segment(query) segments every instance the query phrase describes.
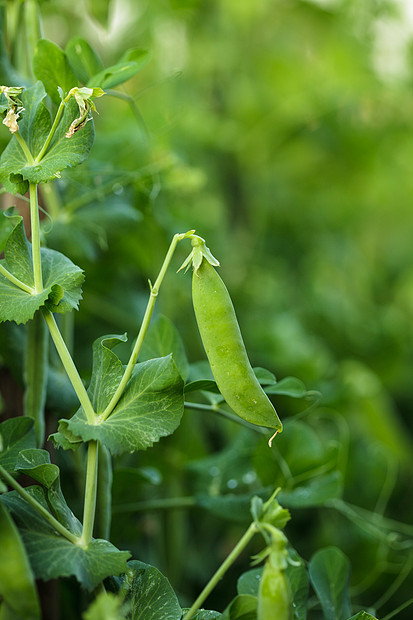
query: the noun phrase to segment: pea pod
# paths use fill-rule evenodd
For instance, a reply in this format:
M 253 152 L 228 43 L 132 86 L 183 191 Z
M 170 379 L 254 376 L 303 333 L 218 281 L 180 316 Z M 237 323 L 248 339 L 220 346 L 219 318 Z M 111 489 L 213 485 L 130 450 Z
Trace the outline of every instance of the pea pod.
M 258 597 L 257 620 L 292 620 L 292 603 L 290 589 L 284 569 L 275 562 L 272 553 L 266 561 L 260 582 Z
M 195 314 L 202 341 L 209 361 L 214 378 L 223 397 L 237 415 L 248 422 L 281 431 L 282 424 L 272 404 L 259 383 L 250 364 L 231 299 L 225 285 L 213 266 L 219 264 L 207 248 L 203 239 L 194 236 L 192 253 L 183 266 L 187 265 L 192 261 L 193 266 L 192 297 Z

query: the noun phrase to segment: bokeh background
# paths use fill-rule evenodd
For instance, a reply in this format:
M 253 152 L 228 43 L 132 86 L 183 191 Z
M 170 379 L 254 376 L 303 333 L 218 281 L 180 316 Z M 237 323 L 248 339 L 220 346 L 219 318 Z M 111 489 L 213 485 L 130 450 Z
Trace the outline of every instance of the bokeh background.
M 221 262 L 220 274 L 230 289 L 253 365 L 270 369 L 280 379 L 293 374 L 310 390 L 322 393 L 318 406 L 306 414 L 295 451 L 302 451 L 324 420 L 335 420 L 347 449 L 343 498 L 369 512 L 357 521 L 327 508 L 295 511 L 287 535 L 305 559 L 321 545 L 336 544 L 352 559 L 354 589 L 364 604 L 386 615 L 413 595 L 411 543 L 407 539 L 395 550 L 388 533 L 376 535 L 366 523 L 382 524 L 384 518 L 402 521 L 411 542 L 412 496 L 413 318 L 413 12 L 408 0 L 208 0 L 125 0 L 76 3 L 62 0 L 42 3 L 45 36 L 64 47 L 74 34 L 89 40 L 107 66 L 117 61 L 127 47 L 149 48 L 151 59 L 137 76 L 97 103 L 96 140 L 89 163 L 64 175 L 60 184 L 70 218 L 56 217 L 52 228 L 45 223 L 47 244 L 66 253 L 86 271 L 84 299 L 76 319 L 75 355 L 86 377 L 90 371 L 91 341 L 103 333 L 135 332 L 147 298 L 147 278 L 155 278 L 173 233 L 195 228 Z M 207 518 L 186 531 L 180 513 L 126 524 L 120 514 L 113 528 L 114 543 L 121 544 L 126 530 L 137 536 L 136 553 L 164 569 L 176 587 L 190 596 L 216 564 L 210 541 L 218 554 L 227 552 L 236 536 Z M 187 423 L 166 443 L 160 460 L 158 452 L 140 456 L 139 466 L 160 472 L 168 495 L 186 494 L 183 466 L 210 452 L 223 450 L 232 430 L 216 431 L 210 421 L 206 440 Z M 190 277 L 171 270 L 163 286 L 158 308 L 179 328 L 191 363 L 204 358 L 191 308 Z M 306 405 L 279 399 L 276 406 L 284 420 L 306 409 Z M 175 549 L 184 540 L 191 550 L 183 560 Z M 176 269 L 184 259 L 188 248 L 178 248 Z M 225 591 L 217 591 L 217 607 L 225 600 Z M 257 464 L 262 477 L 270 483 L 263 464 Z M 286 447 L 298 458 L 286 433 Z M 323 450 L 323 434 L 316 439 Z M 408 610 L 397 617 L 410 618 Z

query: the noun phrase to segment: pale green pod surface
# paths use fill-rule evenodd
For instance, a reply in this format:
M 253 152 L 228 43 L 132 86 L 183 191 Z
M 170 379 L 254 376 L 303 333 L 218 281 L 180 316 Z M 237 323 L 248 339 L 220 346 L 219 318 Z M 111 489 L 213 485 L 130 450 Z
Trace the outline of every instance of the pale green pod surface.
M 270 558 L 265 562 L 263 573 L 261 577 L 258 595 L 257 620 L 292 620 L 292 604 L 289 585 L 284 570 L 273 566 Z
M 236 414 L 246 421 L 256 425 L 282 430 L 282 424 L 271 402 L 263 390 L 256 377 L 249 361 L 231 299 L 224 283 L 212 265 L 205 258 L 193 273 L 192 290 L 193 303 L 198 327 L 214 378 L 223 397 Z

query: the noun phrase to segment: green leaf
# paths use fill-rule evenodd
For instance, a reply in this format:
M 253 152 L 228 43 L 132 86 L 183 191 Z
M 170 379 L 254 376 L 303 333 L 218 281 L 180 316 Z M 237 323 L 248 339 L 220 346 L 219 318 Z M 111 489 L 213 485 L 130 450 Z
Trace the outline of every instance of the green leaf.
M 185 383 L 184 390 L 185 393 L 190 393 L 196 391 L 206 391 L 219 394 L 219 390 L 215 381 L 211 380 L 196 380 L 198 381 L 193 381 L 186 384 Z
M 242 594 L 235 597 L 225 610 L 222 616 L 222 620 L 256 620 L 257 616 L 257 597 L 247 594 Z
M 118 580 L 121 592 L 126 592 L 125 603 L 125 607 L 131 610 L 130 613 L 133 620 L 180 620 L 182 616 L 182 611 L 177 598 L 168 580 L 157 568 L 136 560 L 128 562 L 128 571 Z
M 207 610 L 201 609 L 194 615 L 192 620 L 218 620 L 222 618 L 222 614 L 218 612 L 210 610 Z M 182 609 L 183 613 L 187 612 L 191 608 L 184 608 Z
M 86 160 L 94 141 L 94 125 L 92 117 L 89 119 L 85 126 L 69 138 L 65 136 L 73 120 L 78 117 L 78 105 L 72 97 L 65 106 L 62 118 L 46 153 L 39 163 L 34 165 L 27 165 L 19 170 L 23 177 L 33 183 L 39 183 L 51 180 L 59 176 L 60 172 L 66 168 L 75 166 Z
M 40 607 L 34 581 L 34 577 L 19 533 L 5 506 L 0 501 L 0 547 L 1 551 L 0 574 L 0 595 L 3 600 L 2 604 L 7 606 L 12 613 L 25 620 L 37 620 L 41 618 Z
M 289 549 L 289 555 L 290 561 L 288 562 L 285 570 L 286 576 L 290 586 L 291 595 L 293 600 L 294 612 L 294 620 L 306 620 L 307 614 L 307 604 L 309 588 L 309 579 L 306 567 L 303 560 L 294 549 Z
M 49 504 L 58 520 L 75 535 L 80 536 L 82 528 L 80 523 L 69 508 L 62 493 L 60 483 L 60 472 L 58 466 L 50 463 L 50 456 L 47 451 L 40 449 L 25 449 L 20 452 L 15 467 L 15 471 L 26 474 L 47 488 L 46 496 Z
M 131 79 L 137 72 L 141 70 L 148 61 L 150 57 L 149 51 L 141 48 L 134 48 L 126 52 L 117 64 L 111 66 L 101 71 L 90 79 L 87 85 L 90 87 L 100 87 L 103 89 L 110 89 Z
M 11 207 L 6 210 L 0 212 L 0 252 L 3 252 L 7 241 L 11 233 L 20 220 L 20 216 L 14 213 L 14 207 Z
M 93 361 L 91 381 L 88 389 L 88 393 L 95 411 L 99 414 L 103 412 L 110 401 L 118 386 L 123 375 L 123 366 L 120 360 L 112 350 L 117 344 L 127 341 L 127 337 L 125 333 L 122 335 L 108 335 L 98 338 L 93 345 Z
M 24 449 L 36 447 L 36 438 L 33 420 L 25 417 L 15 417 L 0 423 L 0 433 L 2 440 L 2 449 L 0 452 L 0 465 L 10 473 L 14 472 L 19 453 Z
M 164 436 L 171 434 L 178 427 L 183 411 L 183 386 L 182 379 L 173 360 L 171 355 L 137 364 L 130 380 L 121 398 L 110 417 L 102 423 L 94 425 L 88 424 L 83 410 L 79 410 L 73 418 L 67 422 L 67 429 L 84 441 L 95 439 L 100 441 L 113 454 L 119 454 L 147 448 Z M 106 389 L 102 384 L 101 389 Z
M 360 611 L 356 614 L 347 619 L 349 620 L 378 620 L 378 619 L 367 612 L 363 610 L 361 611 Z
M 271 385 L 265 389 L 267 394 L 271 394 L 286 395 L 295 398 L 304 398 L 307 394 L 307 389 L 302 381 L 294 377 L 286 377 L 272 385 Z
M 320 550 L 313 555 L 309 564 L 309 574 L 311 582 L 321 604 L 326 620 L 343 620 L 351 615 L 351 610 L 348 589 L 350 573 L 350 563 L 348 559 L 338 548 L 331 547 Z
M 14 135 L 0 157 L 0 181 L 9 193 L 22 192 L 22 180 L 38 183 L 44 182 L 54 179 L 63 170 L 68 167 L 72 167 L 81 163 L 87 158 L 94 139 L 94 127 L 92 119 L 80 130 L 75 133 L 71 138 L 66 138 L 66 134 L 72 122 L 78 115 L 78 105 L 72 97 L 65 106 L 64 112 L 53 138 L 46 153 L 39 163 L 33 163 L 28 160 Z M 46 95 L 44 88 L 40 81 L 33 86 L 24 91 L 21 97 L 26 110 L 19 126 L 19 132 L 28 145 L 31 154 L 35 159 L 43 145 L 48 135 L 52 124 L 50 114 L 43 102 Z
M 266 369 L 261 367 L 254 367 L 253 369 L 254 373 L 259 381 L 261 385 L 267 386 L 268 385 L 273 385 L 276 383 L 276 379 L 274 374 Z
M 37 43 L 33 60 L 33 70 L 37 79 L 41 80 L 47 93 L 54 104 L 59 105 L 61 100 L 57 87 L 61 87 L 65 95 L 73 87 L 78 85 L 76 77 L 63 50 L 53 42 L 46 39 L 40 39 Z
M 254 596 L 258 596 L 259 586 L 261 576 L 263 571 L 263 567 L 252 569 L 242 574 L 239 578 L 237 582 L 237 590 L 238 594 L 248 594 Z
M 33 295 L 22 290 L 0 274 L 0 294 L 2 298 L 2 304 L 0 310 L 0 321 L 10 320 L 19 323 L 24 323 L 33 318 L 35 312 L 44 304 L 52 312 L 64 313 L 77 307 L 82 295 L 81 286 L 84 278 L 83 271 L 62 254 L 47 248 L 41 248 L 43 289 L 38 295 Z M 9 272 L 28 286 L 33 286 L 33 272 L 31 244 L 27 241 L 21 216 L 13 216 L 14 227 L 8 237 L 5 249 L 5 259 L 0 262 Z
M 80 37 L 77 36 L 70 39 L 67 44 L 65 50 L 67 58 L 72 69 L 79 81 L 85 84 L 88 82 L 91 77 L 103 70 L 103 63 L 96 52 L 87 41 Z
M 305 485 L 299 486 L 290 491 L 280 491 L 280 502 L 291 508 L 304 508 L 320 506 L 324 505 L 328 500 L 340 497 L 342 496 L 343 486 L 342 476 L 339 471 L 335 471 L 328 474 L 317 477 L 311 480 Z
M 92 590 L 105 578 L 112 575 L 119 575 L 127 570 L 126 560 L 130 556 L 129 552 L 119 550 L 106 540 L 93 539 L 86 549 L 72 543 L 57 534 L 51 525 L 33 508 L 14 491 L 1 495 L 0 499 L 11 512 L 18 525 L 36 578 L 45 580 L 73 576 L 88 590 Z M 44 508 L 48 508 L 43 491 L 39 486 L 25 488 Z
M 159 315 L 151 324 L 143 344 L 139 357 L 142 361 L 165 356 L 172 353 L 177 367 L 184 381 L 188 375 L 188 363 L 183 343 L 179 333 L 171 321 L 163 315 Z

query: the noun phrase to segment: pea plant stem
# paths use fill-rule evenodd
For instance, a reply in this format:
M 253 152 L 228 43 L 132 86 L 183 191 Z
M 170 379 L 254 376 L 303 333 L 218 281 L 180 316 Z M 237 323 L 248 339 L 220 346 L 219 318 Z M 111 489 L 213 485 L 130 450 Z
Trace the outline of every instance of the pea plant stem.
M 20 146 L 26 158 L 29 165 L 34 165 L 35 163 L 34 159 L 32 155 L 26 142 L 19 132 L 18 130 L 14 135 L 15 135 L 16 139 Z
M 80 403 L 83 408 L 89 424 L 96 424 L 96 416 L 85 387 L 79 375 L 76 367 L 59 330 L 53 315 L 50 311 L 44 309 L 43 312 L 47 324 L 52 338 L 66 372 L 78 397 Z
M 18 492 L 20 496 L 24 499 L 49 522 L 52 527 L 61 535 L 74 544 L 79 544 L 79 539 L 56 519 L 49 511 L 45 508 L 29 493 L 0 465 L 0 477 L 11 487 Z
M 251 540 L 258 530 L 255 523 L 251 523 L 247 530 L 232 551 L 218 569 L 207 584 L 186 614 L 184 615 L 182 620 L 190 620 L 196 613 L 220 580 Z
M 98 465 L 98 446 L 97 441 L 90 441 L 88 445 L 87 464 L 83 519 L 83 528 L 81 537 L 79 543 L 82 547 L 86 547 L 92 539 L 96 508 L 97 481 Z
M 99 417 L 99 422 L 103 422 L 109 417 L 119 400 L 131 376 L 147 332 L 161 284 L 163 280 L 177 245 L 179 241 L 192 235 L 195 231 L 188 231 L 190 232 L 174 235 L 158 276 L 153 286 L 151 286 L 150 295 L 140 329 L 131 355 L 119 385 L 111 400 L 104 411 Z
M 52 140 L 57 128 L 64 110 L 66 104 L 70 98 L 71 95 L 67 95 L 63 101 L 61 101 L 49 133 L 41 149 L 36 158 L 34 163 L 38 164 L 43 158 Z
M 40 246 L 40 231 L 39 212 L 37 194 L 37 185 L 33 183 L 29 183 L 30 208 L 31 230 L 32 256 L 33 264 L 34 289 L 36 293 L 40 293 L 43 289 Z

